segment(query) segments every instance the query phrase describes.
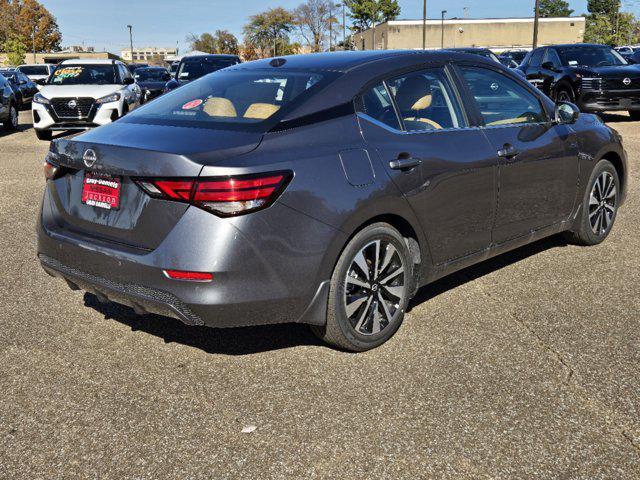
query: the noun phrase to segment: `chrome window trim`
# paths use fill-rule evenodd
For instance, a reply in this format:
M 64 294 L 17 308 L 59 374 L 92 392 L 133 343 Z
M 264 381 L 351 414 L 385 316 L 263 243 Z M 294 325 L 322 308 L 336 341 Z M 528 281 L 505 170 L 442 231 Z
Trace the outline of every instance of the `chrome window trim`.
M 432 134 L 444 132 L 452 133 L 451 132 L 478 130 L 513 128 L 521 128 L 527 126 L 553 126 L 553 121 L 525 123 L 516 123 L 501 125 L 485 126 L 487 125 L 461 127 L 457 128 L 448 128 L 428 130 L 417 130 L 413 131 L 399 130 L 395 129 L 380 121 L 362 112 L 357 112 L 356 116 L 384 129 L 392 133 L 402 135 L 425 134 Z
M 401 130 L 397 130 L 362 112 L 357 112 L 357 116 L 392 133 L 402 135 L 427 134 L 432 134 L 444 132 L 454 132 L 475 130 L 482 128 L 478 126 L 472 126 L 453 128 L 449 128 L 426 130 L 415 130 L 411 131 Z

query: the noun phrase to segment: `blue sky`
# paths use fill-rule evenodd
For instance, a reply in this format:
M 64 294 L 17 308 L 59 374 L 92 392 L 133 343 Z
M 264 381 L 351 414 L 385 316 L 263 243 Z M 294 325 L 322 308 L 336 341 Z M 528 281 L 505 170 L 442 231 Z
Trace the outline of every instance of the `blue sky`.
M 270 7 L 281 6 L 288 8 L 295 8 L 303 0 L 40 0 L 56 17 L 63 35 L 63 45 L 83 44 L 116 53 L 128 46 L 129 39 L 126 25 L 130 23 L 134 26 L 134 47 L 153 46 L 171 47 L 179 43 L 181 51 L 185 51 L 187 34 L 226 29 L 240 37 L 243 26 L 249 16 Z M 441 10 L 448 9 L 448 16 L 463 17 L 463 7 L 469 7 L 470 18 L 528 16 L 532 14 L 534 0 L 427 0 L 428 18 L 439 18 Z M 422 0 L 399 0 L 402 9 L 401 18 L 422 18 Z M 578 14 L 586 11 L 586 0 L 570 0 L 570 5 Z M 640 15 L 640 0 L 625 0 L 627 10 Z

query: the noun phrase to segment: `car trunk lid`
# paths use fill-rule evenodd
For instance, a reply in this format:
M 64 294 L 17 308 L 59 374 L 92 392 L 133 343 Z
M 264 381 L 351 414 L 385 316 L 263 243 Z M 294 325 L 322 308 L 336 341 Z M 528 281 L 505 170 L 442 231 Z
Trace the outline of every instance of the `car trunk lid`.
M 185 203 L 151 198 L 134 181 L 140 178 L 193 178 L 199 175 L 204 165 L 219 165 L 224 159 L 254 150 L 261 142 L 261 134 L 189 128 L 118 123 L 68 139 L 61 139 L 53 143 L 50 155 L 51 160 L 65 169 L 65 174 L 50 183 L 56 226 L 76 234 L 150 251 L 157 247 L 180 219 L 189 206 Z M 95 197 L 95 191 L 118 196 L 117 201 L 109 202 L 105 196 Z M 103 183 L 97 187 L 88 184 Z

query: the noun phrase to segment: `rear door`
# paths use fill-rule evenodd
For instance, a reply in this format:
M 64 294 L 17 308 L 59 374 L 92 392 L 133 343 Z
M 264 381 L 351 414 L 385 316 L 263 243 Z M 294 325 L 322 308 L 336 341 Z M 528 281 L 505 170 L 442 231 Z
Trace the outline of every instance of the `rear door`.
M 461 104 L 451 71 L 442 64 L 395 76 L 373 86 L 363 94 L 359 116 L 364 139 L 376 148 L 385 169 L 411 205 L 428 239 L 432 259 L 437 265 L 469 255 L 487 248 L 490 244 L 497 187 L 497 158 L 490 144 L 479 128 L 473 128 Z
M 549 119 L 536 91 L 506 73 L 486 65 L 460 65 L 459 71 L 484 123 L 483 131 L 492 145 L 499 160 L 499 189 L 497 213 L 493 233 L 493 242 L 498 244 L 564 220 L 569 216 L 574 204 L 578 174 L 578 168 L 576 135 L 569 125 L 557 125 Z

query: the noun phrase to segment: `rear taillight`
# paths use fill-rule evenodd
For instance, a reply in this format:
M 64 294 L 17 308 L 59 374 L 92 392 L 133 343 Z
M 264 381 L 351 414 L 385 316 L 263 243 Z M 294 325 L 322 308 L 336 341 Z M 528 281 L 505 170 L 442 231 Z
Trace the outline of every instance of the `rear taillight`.
M 44 172 L 45 180 L 54 180 L 64 175 L 66 168 L 62 167 L 48 161 L 44 161 Z
M 232 216 L 252 212 L 266 207 L 273 203 L 286 187 L 292 177 L 291 172 L 272 172 L 261 174 L 221 177 L 190 179 L 158 179 L 140 178 L 135 181 L 146 193 L 155 198 L 177 201 L 187 202 L 221 216 Z

